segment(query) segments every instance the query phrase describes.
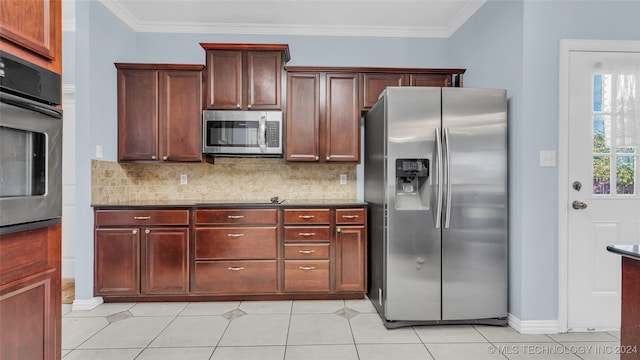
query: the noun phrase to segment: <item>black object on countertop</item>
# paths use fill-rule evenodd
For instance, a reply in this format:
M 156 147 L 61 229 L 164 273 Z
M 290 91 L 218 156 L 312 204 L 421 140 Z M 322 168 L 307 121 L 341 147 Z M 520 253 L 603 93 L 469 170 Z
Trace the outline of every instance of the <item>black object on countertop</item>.
M 635 259 L 636 260 L 640 260 L 640 245 L 610 245 L 606 247 L 608 251 L 616 254 Z

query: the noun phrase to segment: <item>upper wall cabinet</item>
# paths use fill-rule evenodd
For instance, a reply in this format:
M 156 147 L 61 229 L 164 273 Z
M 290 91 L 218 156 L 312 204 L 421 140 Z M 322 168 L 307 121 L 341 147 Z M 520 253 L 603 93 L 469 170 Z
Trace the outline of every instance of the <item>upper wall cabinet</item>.
M 202 65 L 131 64 L 117 63 L 118 73 L 118 160 L 123 162 L 202 162 Z
M 361 88 L 362 106 L 363 110 L 369 109 L 376 103 L 381 92 L 388 86 L 430 86 L 441 87 L 462 86 L 462 74 L 466 71 L 463 69 L 404 69 L 382 68 L 365 68 L 361 70 Z
M 289 67 L 287 74 L 286 145 L 285 156 L 286 161 L 304 161 L 325 163 L 334 162 L 341 162 L 358 163 L 360 159 L 360 115 L 358 89 L 358 74 L 353 72 L 341 72 L 340 69 L 297 67 L 293 68 Z
M 206 99 L 205 107 L 209 109 L 228 110 L 282 110 L 282 82 L 283 66 L 290 58 L 288 45 L 270 44 L 228 44 L 203 43 L 199 44 L 206 50 Z
M 61 27 L 62 21 L 61 0 L 1 0 L 0 5 L 0 49 L 45 68 L 60 74 L 62 66 L 61 53 Z

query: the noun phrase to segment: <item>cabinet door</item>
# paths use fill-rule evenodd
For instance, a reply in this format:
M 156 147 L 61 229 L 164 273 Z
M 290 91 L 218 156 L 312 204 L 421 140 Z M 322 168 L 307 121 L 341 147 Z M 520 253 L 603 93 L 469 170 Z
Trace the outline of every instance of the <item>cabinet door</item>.
M 28 61 L 60 74 L 62 61 L 61 56 L 61 26 L 62 22 L 61 9 L 62 0 L 2 0 L 0 10 L 0 48 Z
M 5 359 L 37 360 L 48 359 L 58 359 L 60 355 L 60 349 L 56 347 L 60 340 L 60 335 L 57 329 L 58 319 L 60 318 L 59 301 L 54 300 L 53 296 L 60 298 L 60 291 L 53 291 L 56 273 L 53 269 L 39 275 L 28 277 L 16 283 L 11 283 L 10 286 L 0 287 L 0 333 L 2 337 L 0 344 L 0 358 Z
M 379 96 L 387 86 L 404 86 L 405 79 L 405 75 L 401 74 L 389 74 L 383 73 L 379 74 L 375 73 L 363 73 L 363 80 L 362 91 L 363 105 L 362 103 L 364 109 L 370 109 L 377 101 Z
M 191 161 L 200 162 L 202 158 L 202 97 L 201 92 L 202 80 L 200 71 L 164 71 L 160 71 L 159 123 L 161 136 L 160 147 L 161 159 L 167 161 Z
M 324 136 L 325 140 L 324 153 L 324 160 L 328 162 L 359 162 L 360 158 L 360 114 L 358 96 L 358 75 L 354 73 L 336 73 L 326 75 L 326 95 Z
M 149 161 L 157 160 L 158 156 L 158 71 L 133 69 L 118 70 L 118 161 L 134 161 L 138 160 Z
M 242 105 L 243 84 L 242 69 L 242 51 L 229 51 L 227 50 L 221 51 L 212 50 L 207 52 L 207 60 L 206 58 L 207 69 L 206 73 L 207 79 L 206 109 L 233 110 L 240 109 Z
M 254 51 L 246 52 L 247 66 L 247 109 L 254 110 L 281 110 L 281 96 L 282 52 Z
M 95 295 L 140 295 L 140 268 L 139 264 L 140 254 L 140 230 L 137 228 L 120 228 L 116 229 L 97 229 L 95 237 Z
M 410 86 L 418 86 L 441 87 L 452 87 L 452 74 L 410 74 L 409 77 Z
M 189 242 L 189 228 L 148 228 L 144 230 L 145 234 L 145 259 L 144 268 L 143 293 L 148 294 L 187 294 L 189 290 L 189 258 L 188 254 Z
M 336 266 L 335 277 L 336 291 L 366 291 L 366 234 L 365 225 L 360 226 L 338 226 L 336 230 Z
M 320 116 L 319 107 L 320 85 L 320 75 L 317 73 L 289 73 L 287 79 L 287 97 L 285 158 L 289 161 L 319 161 L 319 144 Z

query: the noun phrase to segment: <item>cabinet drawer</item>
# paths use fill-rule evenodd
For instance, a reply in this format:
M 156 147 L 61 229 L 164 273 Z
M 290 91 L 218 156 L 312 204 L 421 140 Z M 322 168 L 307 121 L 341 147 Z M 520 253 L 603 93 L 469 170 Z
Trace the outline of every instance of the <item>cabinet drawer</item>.
M 185 209 L 183 210 L 96 210 L 95 215 L 95 226 L 130 225 L 140 226 L 153 225 L 189 225 L 189 210 Z
M 276 227 L 219 227 L 217 228 L 196 228 L 196 242 L 195 255 L 196 259 L 265 259 L 276 258 L 277 231 Z
M 330 224 L 330 209 L 284 209 L 284 224 Z
M 195 278 L 194 291 L 201 294 L 208 293 L 226 293 L 230 294 L 241 293 L 275 293 L 277 290 L 276 260 L 255 260 L 251 261 L 218 261 L 196 262 L 195 267 Z
M 277 224 L 277 209 L 198 209 L 196 212 L 196 223 L 199 224 Z
M 306 227 L 284 226 L 284 241 L 287 242 L 294 241 L 298 242 L 325 241 L 329 241 L 330 237 L 330 230 L 329 226 Z
M 363 224 L 366 219 L 366 214 L 364 208 L 359 208 L 357 209 L 336 209 L 336 224 Z
M 329 258 L 330 255 L 329 250 L 329 244 L 285 244 L 284 253 L 285 259 L 320 259 Z
M 327 291 L 330 289 L 329 280 L 329 260 L 317 260 L 313 261 L 295 260 L 285 260 L 284 281 L 284 290 L 288 292 L 301 291 Z

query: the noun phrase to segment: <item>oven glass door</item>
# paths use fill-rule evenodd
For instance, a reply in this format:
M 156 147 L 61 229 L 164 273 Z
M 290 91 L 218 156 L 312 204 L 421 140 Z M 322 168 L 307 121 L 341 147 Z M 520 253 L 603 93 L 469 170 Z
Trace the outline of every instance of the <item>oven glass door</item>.
M 44 133 L 12 128 L 4 126 L 0 126 L 0 168 L 0 198 L 44 195 L 47 187 L 47 175 L 46 171 L 47 157 L 47 139 Z

